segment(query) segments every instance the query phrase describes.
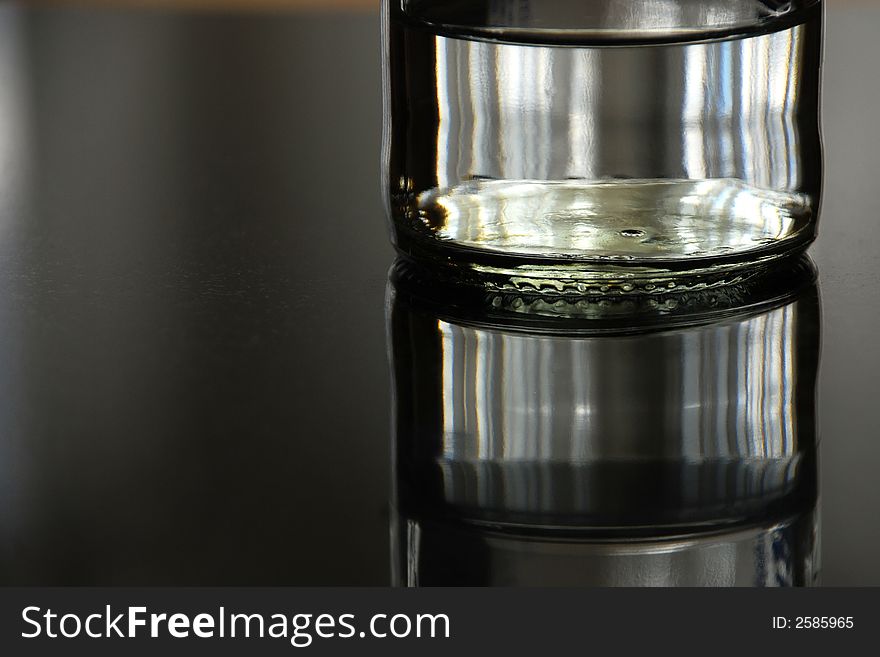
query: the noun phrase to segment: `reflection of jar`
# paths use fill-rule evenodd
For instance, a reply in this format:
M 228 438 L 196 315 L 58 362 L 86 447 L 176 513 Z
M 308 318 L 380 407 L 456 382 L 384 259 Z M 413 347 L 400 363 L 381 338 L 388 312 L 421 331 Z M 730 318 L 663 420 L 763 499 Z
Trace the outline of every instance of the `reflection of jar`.
M 390 327 L 394 369 L 397 502 L 401 581 L 411 583 L 649 583 L 732 584 L 811 583 L 815 569 L 813 513 L 816 499 L 815 395 L 819 345 L 819 304 L 814 272 L 806 260 L 724 290 L 674 295 L 545 303 L 544 298 L 489 294 L 422 282 L 414 270 L 398 266 L 393 275 Z M 553 568 L 571 569 L 564 579 Z M 675 563 L 685 570 L 666 573 Z
M 761 2 L 754 0 L 665 0 L 642 2 L 563 0 L 519 1 L 385 0 L 386 44 L 385 181 L 394 242 L 401 255 L 503 286 L 527 285 L 550 295 L 598 282 L 681 281 L 693 275 L 716 276 L 805 248 L 816 235 L 822 175 L 819 105 L 823 19 L 821 1 Z

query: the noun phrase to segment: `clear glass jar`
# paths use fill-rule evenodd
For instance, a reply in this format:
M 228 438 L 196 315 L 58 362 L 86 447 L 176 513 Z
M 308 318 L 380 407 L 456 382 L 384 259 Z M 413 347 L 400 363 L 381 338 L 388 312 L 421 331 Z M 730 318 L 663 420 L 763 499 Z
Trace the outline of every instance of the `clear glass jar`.
M 473 0 L 385 0 L 386 91 L 385 170 L 393 243 L 405 258 L 452 269 L 459 275 L 499 288 L 580 294 L 594 291 L 636 293 L 697 276 L 724 282 L 730 273 L 804 250 L 816 236 L 822 174 L 819 110 L 823 12 L 821 0 Z

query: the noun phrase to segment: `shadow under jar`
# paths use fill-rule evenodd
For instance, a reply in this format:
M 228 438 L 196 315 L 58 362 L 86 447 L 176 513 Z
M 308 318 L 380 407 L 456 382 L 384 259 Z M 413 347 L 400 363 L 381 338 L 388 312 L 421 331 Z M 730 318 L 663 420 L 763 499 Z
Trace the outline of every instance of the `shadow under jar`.
M 707 285 L 730 282 L 731 272 L 749 269 L 804 250 L 816 236 L 822 173 L 819 111 L 823 8 L 821 0 L 515 0 L 385 0 L 385 168 L 393 241 L 404 258 L 447 268 L 453 275 L 492 287 L 569 294 L 592 292 L 598 285 L 631 294 L 653 290 L 657 284 L 700 279 Z

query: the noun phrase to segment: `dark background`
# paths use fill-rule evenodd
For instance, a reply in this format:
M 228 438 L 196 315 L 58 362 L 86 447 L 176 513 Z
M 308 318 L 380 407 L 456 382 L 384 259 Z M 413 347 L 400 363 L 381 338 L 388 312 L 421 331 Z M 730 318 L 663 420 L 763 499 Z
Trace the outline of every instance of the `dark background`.
M 389 376 L 386 361 L 384 302 L 386 274 L 391 263 L 378 172 L 381 116 L 379 21 L 375 13 L 166 12 L 148 9 L 62 9 L 0 4 L 0 582 L 8 584 L 387 584 L 389 580 L 388 495 L 390 488 Z M 826 187 L 820 239 L 812 252 L 820 271 L 824 311 L 824 342 L 820 389 L 823 584 L 880 585 L 879 432 L 875 418 L 880 388 L 880 275 L 878 210 L 880 158 L 879 7 L 833 2 L 828 15 L 825 85 Z

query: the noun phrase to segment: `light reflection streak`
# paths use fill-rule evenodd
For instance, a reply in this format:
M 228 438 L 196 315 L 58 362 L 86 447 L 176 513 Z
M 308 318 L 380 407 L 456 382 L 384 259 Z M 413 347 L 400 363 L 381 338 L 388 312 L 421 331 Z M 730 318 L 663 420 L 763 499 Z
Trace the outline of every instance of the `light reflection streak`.
M 796 314 L 786 306 L 732 325 L 682 333 L 663 370 L 641 372 L 637 362 L 663 343 L 660 338 L 564 338 L 540 337 L 461 327 L 442 321 L 438 323 L 442 344 L 442 374 L 443 459 L 453 460 L 553 462 L 614 456 L 620 458 L 655 453 L 662 447 L 653 443 L 660 428 L 626 417 L 626 404 L 642 414 L 652 405 L 664 411 L 668 427 L 675 427 L 676 445 L 662 445 L 664 455 L 690 460 L 711 459 L 790 459 L 796 450 L 793 385 Z M 628 378 L 643 376 L 651 382 L 652 399 L 644 397 L 645 384 L 632 385 L 630 397 L 623 395 Z M 621 360 L 612 371 L 602 364 L 600 353 L 619 353 Z M 626 426 L 627 441 L 612 437 Z M 617 392 L 621 396 L 607 399 L 604 408 L 600 401 Z
M 661 234 L 651 249 L 678 248 L 674 253 L 657 252 L 655 256 L 720 255 L 751 250 L 795 236 L 809 220 L 812 196 L 801 192 L 803 160 L 797 119 L 805 27 L 788 30 L 710 44 L 671 46 L 658 55 L 670 79 L 660 88 L 643 82 L 651 76 L 646 63 L 632 53 L 616 54 L 616 49 L 540 48 L 436 37 L 437 187 L 419 192 L 419 207 L 434 212 L 431 226 L 439 238 L 474 247 L 540 255 L 568 254 L 589 257 L 612 250 L 630 258 L 650 257 L 652 251 L 640 252 L 636 241 L 619 243 L 603 231 L 608 218 L 630 217 L 632 223 L 656 221 L 651 230 Z M 655 140 L 650 152 L 656 164 L 634 163 L 635 171 L 644 166 L 646 177 L 628 176 L 641 183 L 679 182 L 683 184 L 641 205 L 639 193 L 616 179 L 622 154 Z M 608 192 L 611 181 L 620 185 L 619 193 Z M 651 218 L 657 206 L 664 208 L 664 216 Z M 678 193 L 690 200 L 675 207 Z M 662 131 L 651 127 L 653 121 L 662 121 Z

